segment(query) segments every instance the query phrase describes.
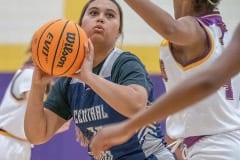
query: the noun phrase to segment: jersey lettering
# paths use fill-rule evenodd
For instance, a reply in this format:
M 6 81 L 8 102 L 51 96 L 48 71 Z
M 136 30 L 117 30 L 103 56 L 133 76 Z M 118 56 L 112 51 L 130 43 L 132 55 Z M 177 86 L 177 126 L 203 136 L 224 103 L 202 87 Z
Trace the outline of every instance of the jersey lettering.
M 77 110 L 74 110 L 73 118 L 74 118 L 76 124 L 85 123 L 89 122 L 94 121 L 100 120 L 108 118 L 108 114 L 104 111 L 104 109 L 103 105 L 99 105 L 89 108 Z
M 102 127 L 103 126 L 100 126 L 96 127 L 89 127 L 86 129 L 94 135 L 96 135 L 97 131 L 99 131 Z
M 113 156 L 110 151 L 106 151 L 106 153 L 105 151 L 100 160 L 113 160 Z

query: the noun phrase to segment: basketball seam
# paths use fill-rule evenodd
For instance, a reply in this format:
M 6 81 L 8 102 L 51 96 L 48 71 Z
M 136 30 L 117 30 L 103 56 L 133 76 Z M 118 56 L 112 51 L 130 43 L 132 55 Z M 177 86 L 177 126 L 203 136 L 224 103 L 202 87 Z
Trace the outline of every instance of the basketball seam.
M 37 57 L 38 63 L 40 66 L 40 68 L 44 68 L 41 63 L 40 59 L 39 58 L 39 47 L 41 39 L 43 35 L 49 27 L 53 25 L 55 23 L 61 20 L 62 19 L 57 19 L 59 20 L 56 20 L 49 24 L 43 31 L 44 32 L 42 32 L 37 45 Z

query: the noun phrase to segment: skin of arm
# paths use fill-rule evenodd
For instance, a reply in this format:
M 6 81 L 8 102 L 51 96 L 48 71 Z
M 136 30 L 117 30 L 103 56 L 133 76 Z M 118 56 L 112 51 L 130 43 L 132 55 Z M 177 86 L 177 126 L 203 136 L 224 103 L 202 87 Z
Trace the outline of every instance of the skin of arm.
M 195 18 L 188 16 L 183 17 L 176 20 L 168 13 L 158 6 L 149 0 L 125 0 L 126 3 L 142 18 L 157 32 L 166 39 L 175 44 L 183 46 L 199 42 L 202 39 L 198 39 L 204 37 L 204 33 Z M 153 16 L 153 15 L 157 15 L 158 16 Z
M 33 144 L 41 144 L 45 142 L 51 138 L 56 132 L 66 121 L 49 110 L 44 108 L 43 102 L 46 85 L 52 80 L 52 77 L 42 72 L 39 68 L 35 67 L 33 75 L 32 84 L 31 89 L 28 96 L 28 102 L 26 111 L 25 115 L 24 124 L 25 133 L 28 140 Z
M 147 93 L 145 88 L 138 85 L 132 85 L 124 86 L 110 82 L 105 79 L 94 74 L 91 74 L 86 81 L 91 88 L 99 95 L 110 105 L 116 110 L 120 113 L 128 117 L 132 116 L 144 107 L 146 106 L 147 102 Z
M 146 89 L 143 87 L 139 85 L 132 84 L 127 86 L 117 84 L 109 81 L 93 73 L 92 74 L 92 70 L 94 51 L 93 46 L 90 40 L 89 39 L 88 45 L 89 47 L 86 46 L 87 53 L 88 53 L 85 58 L 83 65 L 79 74 L 74 75 L 74 77 L 83 81 L 87 84 L 105 101 L 117 111 L 122 114 L 128 117 L 130 117 L 146 106 L 147 102 L 148 95 Z
M 145 126 L 155 121 L 164 119 L 168 116 L 181 110 L 193 104 L 215 92 L 222 85 L 228 80 L 235 75 L 240 72 L 240 48 L 239 44 L 240 40 L 240 26 L 239 24 L 230 43 L 224 50 L 221 56 L 210 66 L 205 70 L 199 73 L 194 75 L 181 83 L 167 93 L 158 98 L 147 110 L 142 110 L 128 120 L 114 125 L 107 126 L 100 130 L 92 140 L 90 145 L 92 152 L 95 156 L 100 156 L 102 151 L 104 151 L 115 145 L 120 144 L 124 142 L 130 138 L 136 131 Z M 191 97 L 187 96 L 191 94 Z

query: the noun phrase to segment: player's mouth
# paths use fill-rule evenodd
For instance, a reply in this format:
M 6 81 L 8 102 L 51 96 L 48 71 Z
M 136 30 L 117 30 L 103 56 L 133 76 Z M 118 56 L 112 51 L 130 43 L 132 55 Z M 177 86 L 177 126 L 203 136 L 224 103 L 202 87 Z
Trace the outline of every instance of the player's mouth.
M 95 32 L 99 33 L 104 31 L 104 28 L 100 25 L 96 25 L 94 28 L 94 32 Z

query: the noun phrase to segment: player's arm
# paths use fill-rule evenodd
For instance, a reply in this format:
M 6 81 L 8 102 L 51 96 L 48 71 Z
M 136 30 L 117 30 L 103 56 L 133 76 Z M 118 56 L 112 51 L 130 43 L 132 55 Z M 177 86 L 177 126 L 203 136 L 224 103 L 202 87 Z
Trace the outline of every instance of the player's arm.
M 232 39 L 229 44 L 225 49 L 223 52 L 223 53 L 212 65 L 213 70 L 215 70 L 217 74 L 216 76 L 214 73 L 215 80 L 216 78 L 216 83 L 213 83 L 218 86 L 221 85 L 222 81 L 225 81 L 229 79 L 240 71 L 240 23 L 239 23 L 233 35 Z M 221 81 L 217 80 L 219 79 L 223 80 Z
M 101 98 L 118 112 L 128 117 L 129 117 L 133 115 L 139 111 L 140 109 L 144 108 L 147 103 L 148 98 L 148 94 L 146 89 L 142 86 L 136 83 L 125 85 L 118 84 L 114 82 L 112 82 L 94 73 L 92 73 L 93 53 L 93 47 L 91 42 L 89 39 L 89 43 L 87 48 L 86 49 L 87 52 L 85 58 L 84 62 L 81 68 L 81 72 L 74 75 L 73 76 L 83 81 L 95 91 Z M 132 67 L 128 70 L 132 69 L 131 70 L 136 66 L 130 66 Z M 138 73 L 142 75 L 144 73 Z
M 103 99 L 118 112 L 128 117 L 130 117 L 136 113 L 141 109 L 147 104 L 147 92 L 145 88 L 139 85 L 132 84 L 127 86 L 123 85 L 116 84 L 94 74 L 92 74 L 92 75 L 87 81 L 88 83 L 94 91 L 100 95 L 102 99 Z
M 204 32 L 195 18 L 191 17 L 184 17 L 177 20 L 176 20 L 168 13 L 150 0 L 125 0 L 126 3 L 140 16 L 157 32 L 166 39 L 175 44 L 184 46 L 187 45 L 195 43 L 201 40 L 198 39 L 200 38 L 204 38 Z
M 53 136 L 57 130 L 59 128 L 64 124 L 65 120 L 58 116 L 54 113 L 48 109 L 44 109 L 43 101 L 44 99 L 45 89 L 48 83 L 50 83 L 52 79 L 50 78 L 37 68 L 35 68 L 33 75 L 32 84 L 31 89 L 28 96 L 28 102 L 25 115 L 24 126 L 26 136 L 29 141 L 33 144 L 40 144 L 45 142 Z

